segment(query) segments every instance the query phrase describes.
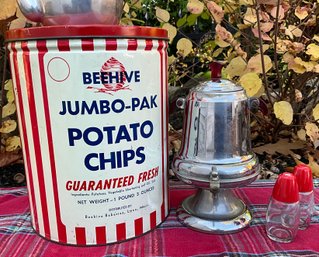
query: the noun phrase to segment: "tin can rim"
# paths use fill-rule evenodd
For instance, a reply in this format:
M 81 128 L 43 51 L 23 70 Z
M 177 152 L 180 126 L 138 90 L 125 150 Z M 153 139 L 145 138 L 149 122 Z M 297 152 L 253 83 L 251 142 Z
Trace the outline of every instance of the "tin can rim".
M 134 39 L 142 38 L 159 39 L 168 40 L 168 34 L 167 30 L 159 28 L 143 26 L 132 26 L 110 25 L 66 25 L 60 26 L 51 26 L 35 27 L 19 29 L 10 30 L 6 32 L 6 42 L 15 41 L 37 39 L 46 39 L 69 38 L 85 38 L 89 37 L 92 38 L 96 37 L 103 38 L 136 38 Z

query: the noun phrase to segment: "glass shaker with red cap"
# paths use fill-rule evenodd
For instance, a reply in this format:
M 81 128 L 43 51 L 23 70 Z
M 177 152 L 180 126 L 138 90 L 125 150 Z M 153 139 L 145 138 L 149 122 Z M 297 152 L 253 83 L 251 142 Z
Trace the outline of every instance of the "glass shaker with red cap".
M 297 180 L 293 174 L 288 172 L 283 172 L 285 173 L 280 174 L 274 186 L 271 198 L 268 207 L 266 217 L 266 228 L 267 236 L 271 239 L 278 242 L 288 243 L 292 241 L 297 234 L 300 216 L 299 195 Z
M 309 166 L 302 164 L 300 164 L 294 167 L 294 174 L 296 178 L 299 190 L 299 194 L 300 214 L 300 220 L 299 229 L 303 230 L 307 228 L 309 226 L 313 212 L 314 208 L 314 202 L 313 181 L 312 172 Z

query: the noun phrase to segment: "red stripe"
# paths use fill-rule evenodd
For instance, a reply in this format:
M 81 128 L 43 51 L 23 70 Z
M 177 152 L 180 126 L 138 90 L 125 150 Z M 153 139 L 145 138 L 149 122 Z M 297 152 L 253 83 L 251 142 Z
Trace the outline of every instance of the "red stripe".
M 165 216 L 166 212 L 166 207 L 164 201 L 163 202 L 161 206 L 161 221 L 164 221 L 166 214 Z M 164 187 L 163 190 L 164 192 Z
M 94 43 L 93 39 L 87 38 L 85 38 L 81 40 L 81 44 L 83 52 L 84 51 L 94 51 Z
M 128 39 L 128 46 L 127 50 L 132 51 L 136 51 L 137 49 L 137 45 L 138 47 L 137 43 L 137 39 Z
M 168 89 L 168 66 L 168 58 L 167 53 L 168 43 L 169 42 L 165 41 L 165 54 L 164 56 L 165 64 L 164 66 L 166 70 L 165 71 L 165 88 L 165 92 L 166 96 L 165 100 L 166 106 L 166 121 L 165 123 L 166 127 L 165 131 L 167 140 L 166 141 L 166 161 L 170 160 L 169 159 L 168 146 L 168 134 L 167 136 L 168 131 L 168 127 L 169 111 Z M 162 215 L 162 220 L 163 222 L 165 218 L 168 213 L 169 199 L 168 195 L 166 197 L 166 203 L 164 211 L 165 211 L 164 215 L 164 219 Z M 168 179 L 166 176 L 166 180 L 165 182 L 167 187 L 166 193 L 168 194 L 168 183 L 167 179 Z M 167 171 L 166 169 L 166 174 L 168 174 Z
M 115 39 L 106 39 L 106 48 L 105 50 L 109 51 L 113 50 L 117 50 L 117 40 Z
M 139 235 L 143 234 L 143 218 L 138 218 L 140 219 L 136 219 L 134 222 L 135 230 L 135 236 L 139 236 Z
M 76 241 L 78 245 L 86 245 L 86 235 L 85 228 L 83 227 L 76 227 L 75 230 L 76 237 Z
M 70 51 L 70 49 L 69 40 L 67 39 L 59 39 L 57 40 L 58 50 L 61 51 Z
M 41 142 L 40 142 L 38 122 L 37 117 L 37 113 L 33 87 L 32 74 L 30 64 L 30 56 L 28 47 L 26 42 L 22 42 L 21 45 L 23 52 L 23 59 L 25 74 L 26 83 L 29 101 L 29 109 L 32 127 L 32 131 L 34 144 L 35 156 L 38 176 L 40 196 L 42 209 L 44 227 L 45 237 L 51 238 L 50 231 L 50 227 L 49 223 L 47 202 L 46 191 L 44 177 L 44 173 L 42 159 Z
M 163 50 L 164 46 L 164 42 L 161 40 L 159 40 L 159 45 L 157 49 L 159 51 Z M 161 60 L 162 62 L 162 59 Z M 161 64 L 162 64 L 162 63 L 161 62 Z
M 104 226 L 102 227 L 97 227 L 95 228 L 96 236 L 96 243 L 99 244 L 106 244 L 107 240 L 106 239 L 106 227 Z
M 43 105 L 44 110 L 46 127 L 47 131 L 47 139 L 49 151 L 49 155 L 51 168 L 51 172 L 53 188 L 54 200 L 56 217 L 57 219 L 57 223 L 59 242 L 63 243 L 67 243 L 66 226 L 62 223 L 61 218 L 59 198 L 58 191 L 57 180 L 55 160 L 53 144 L 53 141 L 51 125 L 51 120 L 48 100 L 48 96 L 46 83 L 44 63 L 44 56 L 47 52 L 46 41 L 37 41 L 37 48 L 39 52 L 38 57 L 39 65 L 41 80 L 42 94 L 44 106 Z
M 166 126 L 165 122 L 164 121 L 164 112 L 163 108 L 167 109 L 167 107 L 168 99 L 164 99 L 164 89 L 167 90 L 167 84 L 165 80 L 164 82 L 163 75 L 164 77 L 163 64 L 163 49 L 164 45 L 163 41 L 159 41 L 158 52 L 159 50 L 160 56 L 160 68 L 161 66 L 160 72 L 161 82 L 160 80 L 161 86 L 160 84 L 161 92 L 161 131 L 162 153 L 162 194 L 161 215 L 161 221 L 163 221 L 165 217 L 165 187 L 167 182 L 165 178 L 166 178 L 166 174 L 165 173 L 167 172 L 165 167 L 167 166 L 165 162 L 166 153 L 165 152 L 165 144 L 167 147 L 167 137 L 165 136 Z M 156 225 L 156 216 L 155 218 L 155 227 Z M 165 98 L 167 98 L 167 94 L 165 94 Z M 165 87 L 164 85 L 165 82 Z
M 126 224 L 124 223 L 119 223 L 121 224 L 117 224 L 116 227 L 117 241 L 121 241 L 126 240 Z
M 15 76 L 17 100 L 19 104 L 18 106 L 18 112 L 17 112 L 20 117 L 21 123 L 19 127 L 20 133 L 23 137 L 23 147 L 25 152 L 24 161 L 26 169 L 26 173 L 28 181 L 29 196 L 31 199 L 32 204 L 31 209 L 32 207 L 32 212 L 35 223 L 33 226 L 38 233 L 39 231 L 38 216 L 36 207 L 36 203 L 34 189 L 34 185 L 30 157 L 30 152 L 29 148 L 28 137 L 26 129 L 25 114 L 24 107 L 22 99 L 23 99 L 21 89 L 20 79 L 19 74 L 19 70 L 17 56 L 17 51 L 15 47 L 15 42 L 11 43 L 11 47 L 13 54 L 13 64 L 10 65 L 14 67 L 14 71 L 11 74 Z
M 145 50 L 148 51 L 152 50 L 153 46 L 153 40 L 147 39 L 145 40 L 146 42 Z
M 156 211 L 152 211 L 154 212 L 150 213 L 150 228 L 153 229 L 156 227 Z

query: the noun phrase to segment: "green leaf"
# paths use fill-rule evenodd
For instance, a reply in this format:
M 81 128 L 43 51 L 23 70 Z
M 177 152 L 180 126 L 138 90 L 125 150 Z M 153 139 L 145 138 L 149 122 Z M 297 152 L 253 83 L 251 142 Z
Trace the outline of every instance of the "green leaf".
M 208 42 L 204 44 L 204 47 L 210 48 L 210 50 L 214 50 L 217 45 L 215 42 L 216 41 L 211 40 L 209 41 Z
M 208 12 L 206 11 L 205 11 L 201 14 L 201 18 L 205 20 L 209 20 L 210 18 L 210 16 Z
M 187 23 L 190 27 L 191 26 L 195 25 L 197 19 L 199 15 L 191 14 L 187 17 Z
M 204 72 L 200 72 L 196 74 L 195 74 L 194 78 L 198 78 L 209 79 L 211 78 L 211 71 L 206 71 Z
M 182 18 L 178 19 L 177 23 L 176 24 L 177 27 L 180 27 L 186 24 L 187 20 L 187 14 L 185 14 Z

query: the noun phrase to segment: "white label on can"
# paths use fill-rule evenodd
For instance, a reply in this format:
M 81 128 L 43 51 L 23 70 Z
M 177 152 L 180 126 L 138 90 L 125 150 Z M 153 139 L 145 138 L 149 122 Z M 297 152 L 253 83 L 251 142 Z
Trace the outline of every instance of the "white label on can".
M 33 89 L 36 106 L 37 127 L 40 149 L 43 160 L 42 167 L 50 166 L 50 171 L 43 168 L 44 183 L 47 200 L 39 199 L 37 205 L 38 211 L 45 205 L 48 213 L 43 213 L 44 228 L 48 222 L 52 235 L 43 234 L 53 240 L 67 243 L 86 244 L 106 243 L 124 240 L 146 232 L 158 225 L 167 214 L 166 171 L 166 96 L 166 65 L 165 42 L 157 40 L 99 39 L 74 39 L 72 40 L 50 40 L 43 43 L 29 42 L 30 60 L 24 58 L 23 65 L 30 65 L 29 69 L 32 76 L 32 86 L 27 78 L 25 89 L 22 82 L 17 87 L 17 98 L 27 98 L 18 94 L 21 86 L 21 91 Z M 30 176 L 35 177 L 39 171 L 39 166 L 32 168 Z M 23 63 L 19 59 L 15 60 L 14 53 L 11 62 Z M 53 229 L 52 220 L 57 223 L 58 229 Z M 35 136 L 31 131 L 27 131 L 28 138 Z M 32 107 L 32 99 L 24 99 Z M 25 108 L 23 116 L 32 109 Z M 61 239 L 62 235 L 65 231 L 67 239 Z M 57 217 L 50 218 L 53 210 Z M 35 146 L 33 154 L 38 154 Z M 37 213 L 38 220 L 42 214 Z M 36 165 L 30 161 L 31 167 Z M 22 137 L 26 141 L 27 135 Z M 58 235 L 53 234 L 57 230 Z M 43 159 L 48 158 L 50 162 Z

